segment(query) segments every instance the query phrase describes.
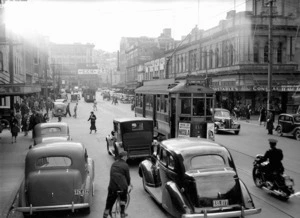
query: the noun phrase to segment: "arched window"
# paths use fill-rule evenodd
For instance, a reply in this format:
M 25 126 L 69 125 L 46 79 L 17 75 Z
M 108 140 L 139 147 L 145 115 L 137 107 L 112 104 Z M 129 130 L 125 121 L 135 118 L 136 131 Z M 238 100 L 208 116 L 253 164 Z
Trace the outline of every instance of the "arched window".
M 215 50 L 215 68 L 217 68 L 219 64 L 219 50 L 217 47 Z
M 282 51 L 283 47 L 282 49 L 283 46 L 281 41 L 278 45 L 277 52 L 277 63 L 282 63 Z
M 234 56 L 234 52 L 233 45 L 230 45 L 229 52 L 229 65 L 233 65 Z
M 223 57 L 223 66 L 227 66 L 228 64 L 228 48 L 229 47 L 225 46 L 225 49 L 223 53 L 224 54 Z
M 211 49 L 209 52 L 209 68 L 212 68 L 213 58 L 213 52 Z
M 3 54 L 0 50 L 0 71 L 3 71 Z
M 264 47 L 264 61 L 265 63 L 269 62 L 269 47 L 267 42 L 266 45 Z
M 254 63 L 259 63 L 259 45 L 256 43 L 254 46 L 253 53 L 254 51 L 254 55 L 253 59 Z

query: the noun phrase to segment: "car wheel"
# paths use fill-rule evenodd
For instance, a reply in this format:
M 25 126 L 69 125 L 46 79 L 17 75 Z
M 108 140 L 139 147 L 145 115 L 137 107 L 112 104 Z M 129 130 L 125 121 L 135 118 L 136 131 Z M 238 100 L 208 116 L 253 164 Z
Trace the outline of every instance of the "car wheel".
M 261 188 L 263 184 L 262 179 L 261 179 L 259 170 L 256 168 L 255 169 L 254 167 L 253 172 L 252 174 L 255 185 L 259 188 Z
M 234 134 L 237 135 L 238 135 L 240 131 L 238 130 L 239 131 L 234 131 Z
M 280 136 L 282 136 L 282 126 L 279 125 L 276 130 L 277 134 Z
M 297 130 L 295 134 L 295 137 L 297 141 L 300 141 L 300 130 Z

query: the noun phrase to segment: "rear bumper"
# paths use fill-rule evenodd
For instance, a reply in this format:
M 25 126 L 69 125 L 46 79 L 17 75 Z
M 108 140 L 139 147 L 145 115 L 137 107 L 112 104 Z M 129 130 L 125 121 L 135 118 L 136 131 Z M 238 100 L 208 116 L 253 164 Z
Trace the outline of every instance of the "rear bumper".
M 209 213 L 205 212 L 200 214 L 184 214 L 180 217 L 185 218 L 216 218 L 233 217 L 243 217 L 252 215 L 256 214 L 261 213 L 261 208 L 257 208 L 259 209 L 251 209 L 243 210 L 243 209 L 239 211 L 223 212 L 219 212 Z
M 18 207 L 14 208 L 15 211 L 24 212 L 26 212 L 30 214 L 30 215 L 34 213 L 34 212 L 51 211 L 67 210 L 71 210 L 73 213 L 75 210 L 76 209 L 80 209 L 87 208 L 90 206 L 89 203 L 84 203 L 76 204 L 72 203 L 72 204 L 59 205 L 47 206 L 39 206 L 33 207 L 32 205 L 29 207 Z

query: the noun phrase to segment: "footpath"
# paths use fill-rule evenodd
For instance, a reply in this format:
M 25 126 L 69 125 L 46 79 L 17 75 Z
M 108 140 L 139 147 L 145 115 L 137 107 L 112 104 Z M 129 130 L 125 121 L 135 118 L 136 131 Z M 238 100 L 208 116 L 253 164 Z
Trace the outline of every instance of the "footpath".
M 10 130 L 6 129 L 0 133 L 0 218 L 6 218 L 11 208 L 10 208 L 13 202 L 24 176 L 24 171 L 25 157 L 28 151 L 29 147 L 32 143 L 31 132 L 28 136 L 24 136 L 24 133 L 19 133 L 17 138 L 17 142 L 12 143 L 12 139 Z
M 10 130 L 4 129 L 0 135 L 1 139 L 0 140 L 0 218 L 6 218 L 10 212 L 11 206 L 18 191 L 20 185 L 24 177 L 24 171 L 25 157 L 29 149 L 29 147 L 32 143 L 31 132 L 28 136 L 24 136 L 24 133 L 19 133 L 16 143 L 12 143 L 11 134 Z M 249 124 L 255 125 L 259 125 L 258 119 L 258 115 L 252 115 Z M 246 120 L 239 120 L 240 123 L 246 123 Z

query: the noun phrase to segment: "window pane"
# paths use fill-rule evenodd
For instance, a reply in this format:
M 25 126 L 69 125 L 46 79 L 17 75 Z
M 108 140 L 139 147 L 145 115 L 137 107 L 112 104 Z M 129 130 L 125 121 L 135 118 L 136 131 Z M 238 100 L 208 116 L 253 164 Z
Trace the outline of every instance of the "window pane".
M 58 156 L 60 157 L 47 157 L 39 158 L 36 162 L 36 166 L 39 167 L 45 168 L 48 167 L 67 167 L 71 165 L 71 159 L 68 157 L 64 157 Z
M 193 99 L 193 115 L 198 116 L 204 116 L 204 107 L 205 107 L 204 103 L 204 99 Z
M 223 158 L 221 156 L 217 155 L 204 155 L 202 156 L 197 156 L 191 159 L 191 169 L 198 169 L 212 167 L 219 167 L 219 166 L 223 167 L 224 166 L 225 168 L 225 162 Z
M 181 99 L 181 113 L 184 114 L 191 114 L 191 99 Z

